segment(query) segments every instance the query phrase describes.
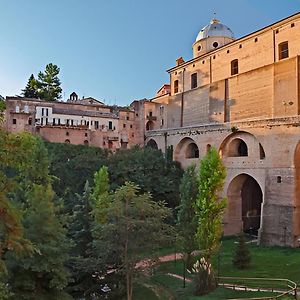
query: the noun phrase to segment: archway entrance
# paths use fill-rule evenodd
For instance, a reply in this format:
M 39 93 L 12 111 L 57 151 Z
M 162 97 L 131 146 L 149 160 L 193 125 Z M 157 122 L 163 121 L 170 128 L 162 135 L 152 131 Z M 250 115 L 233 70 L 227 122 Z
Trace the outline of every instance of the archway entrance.
M 158 149 L 158 146 L 155 140 L 151 139 L 147 142 L 146 147 L 149 147 L 154 149 Z
M 260 228 L 261 213 L 261 209 L 263 198 L 263 194 L 261 189 L 258 183 L 254 178 L 247 174 L 240 174 L 231 181 L 228 188 L 227 192 L 228 202 L 227 221 L 230 233 L 231 234 L 236 234 L 242 230 L 245 232 L 252 234 L 257 235 Z

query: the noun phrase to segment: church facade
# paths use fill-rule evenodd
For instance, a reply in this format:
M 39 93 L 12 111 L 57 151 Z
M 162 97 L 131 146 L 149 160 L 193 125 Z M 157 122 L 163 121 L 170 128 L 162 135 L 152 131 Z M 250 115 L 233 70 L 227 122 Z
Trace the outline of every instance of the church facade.
M 224 230 L 227 235 L 236 234 L 243 230 L 250 233 L 258 234 L 259 242 L 263 244 L 299 247 L 300 233 L 300 116 L 299 81 L 300 29 L 300 14 L 296 14 L 235 40 L 233 32 L 218 20 L 214 19 L 200 31 L 193 46 L 193 59 L 186 61 L 179 57 L 174 67 L 169 70 L 170 82 L 162 87 L 154 98 L 149 100 L 134 101 L 132 105 L 139 120 L 139 136 L 145 136 L 145 145 L 161 149 L 164 153 L 169 146 L 173 147 L 173 159 L 179 161 L 184 168 L 191 164 L 197 164 L 211 147 L 215 147 L 219 152 L 227 169 L 227 175 L 223 193 L 229 200 L 224 221 Z

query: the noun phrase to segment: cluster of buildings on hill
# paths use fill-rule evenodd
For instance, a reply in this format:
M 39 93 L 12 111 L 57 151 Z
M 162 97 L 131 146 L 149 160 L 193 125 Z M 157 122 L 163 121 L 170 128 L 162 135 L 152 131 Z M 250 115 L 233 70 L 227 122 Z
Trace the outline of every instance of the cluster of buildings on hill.
M 170 82 L 162 86 L 153 99 L 145 99 L 133 102 L 129 108 L 110 107 L 92 98 L 79 99 L 74 92 L 67 102 L 47 102 L 34 99 L 7 97 L 6 124 L 7 130 L 14 132 L 26 130 L 38 134 L 48 141 L 90 145 L 111 149 L 126 148 L 136 144 L 145 145 L 166 151 L 167 147 L 173 146 L 173 159 L 181 163 L 183 167 L 198 162 L 212 146 L 217 148 L 227 169 L 227 175 L 223 193 L 228 199 L 228 205 L 224 222 L 225 235 L 237 234 L 242 230 L 258 235 L 260 243 L 299 247 L 300 229 L 300 62 L 300 14 L 296 14 L 236 40 L 232 31 L 218 20 L 214 19 L 200 31 L 193 46 L 193 58 L 189 61 L 179 58 L 174 67 L 169 70 Z

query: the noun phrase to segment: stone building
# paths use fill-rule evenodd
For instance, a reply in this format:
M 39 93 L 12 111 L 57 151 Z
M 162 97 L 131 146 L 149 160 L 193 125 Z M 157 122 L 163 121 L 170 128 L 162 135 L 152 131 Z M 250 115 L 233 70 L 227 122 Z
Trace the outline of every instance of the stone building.
M 115 150 L 119 148 L 129 148 L 137 143 L 135 136 L 135 115 L 133 110 L 114 106 L 106 106 L 102 102 L 90 97 L 88 98 L 78 99 L 77 93 L 72 93 L 68 102 L 48 102 L 40 100 L 17 97 L 6 97 L 6 129 L 11 132 L 17 132 L 26 131 L 40 135 L 45 140 L 51 142 L 68 143 L 90 145 L 106 149 Z
M 154 98 L 149 100 L 134 101 L 132 104 L 139 119 L 137 126 L 141 138 L 145 134 L 145 144 L 166 151 L 168 146 L 174 146 L 173 158 L 181 163 L 183 167 L 198 162 L 213 145 L 219 150 L 227 170 L 227 175 L 223 193 L 228 199 L 228 205 L 224 222 L 225 235 L 237 234 L 242 230 L 258 234 L 260 242 L 264 244 L 299 246 L 300 228 L 300 104 L 299 94 L 300 13 L 293 15 L 241 38 L 235 39 L 233 32 L 218 20 L 214 19 L 200 31 L 193 45 L 193 58 L 187 61 L 182 58 L 177 59 L 175 66 L 168 70 L 170 77 L 170 83 L 162 87 Z

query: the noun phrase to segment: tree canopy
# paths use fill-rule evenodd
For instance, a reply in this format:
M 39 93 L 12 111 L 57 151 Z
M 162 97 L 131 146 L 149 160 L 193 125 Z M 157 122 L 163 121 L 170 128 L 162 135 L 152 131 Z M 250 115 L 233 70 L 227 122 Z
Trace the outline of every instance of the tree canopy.
M 39 71 L 37 80 L 32 73 L 30 77 L 26 86 L 22 91 L 23 97 L 34 98 L 39 98 L 48 101 L 56 101 L 60 99 L 62 90 L 61 88 L 61 84 L 60 80 L 58 76 L 60 71 L 59 67 L 55 64 L 49 63 L 46 67 L 44 72 Z

